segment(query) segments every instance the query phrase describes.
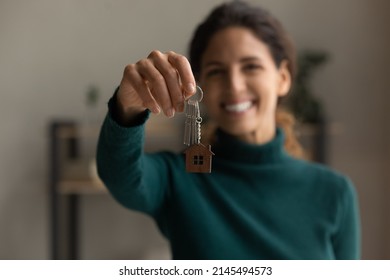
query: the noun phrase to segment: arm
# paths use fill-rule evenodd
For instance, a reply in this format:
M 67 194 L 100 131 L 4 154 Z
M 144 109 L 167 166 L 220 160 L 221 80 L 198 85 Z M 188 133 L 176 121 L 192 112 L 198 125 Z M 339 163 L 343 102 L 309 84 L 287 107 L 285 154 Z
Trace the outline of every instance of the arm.
M 173 117 L 176 112 L 183 112 L 184 100 L 194 94 L 195 88 L 195 80 L 188 60 L 183 56 L 173 52 L 163 53 L 154 50 L 150 55 L 134 64 L 129 64 L 125 68 L 120 85 L 109 103 L 109 112 L 104 121 L 99 138 L 97 153 L 97 165 L 99 175 L 114 197 L 120 202 L 127 207 L 153 214 L 159 209 L 166 193 L 169 179 L 168 164 L 162 155 L 147 156 L 143 154 L 144 132 L 144 125 L 149 115 L 149 111 L 156 113 L 163 111 L 166 116 Z
M 361 255 L 361 235 L 360 220 L 358 204 L 358 199 L 357 194 L 353 185 L 350 180 L 346 179 L 346 188 L 342 188 L 345 190 L 342 194 L 341 209 L 339 221 L 339 229 L 333 241 L 334 246 L 334 250 L 336 259 L 340 259 L 344 260 L 351 259 L 360 259 Z
M 132 124 L 126 127 L 119 124 L 115 119 L 116 113 L 116 93 L 109 103 L 109 112 L 106 117 L 102 126 L 99 138 L 97 152 L 97 162 L 98 172 L 100 177 L 112 195 L 122 204 L 126 207 L 153 215 L 161 206 L 164 198 L 169 180 L 167 166 L 161 156 L 144 155 L 143 151 L 144 135 L 144 125 L 149 116 L 149 112 L 146 110 L 132 118 Z

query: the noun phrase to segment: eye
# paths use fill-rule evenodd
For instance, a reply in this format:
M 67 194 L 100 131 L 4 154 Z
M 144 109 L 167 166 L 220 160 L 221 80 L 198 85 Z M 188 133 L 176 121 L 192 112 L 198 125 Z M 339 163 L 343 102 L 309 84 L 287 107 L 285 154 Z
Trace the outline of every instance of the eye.
M 247 63 L 249 64 L 245 64 L 243 67 L 244 72 L 245 71 L 249 71 L 249 72 L 261 69 L 263 67 L 259 64 L 253 63 Z
M 206 72 L 206 76 L 209 77 L 220 75 L 224 73 L 224 70 L 220 68 L 213 68 L 215 69 L 211 69 Z

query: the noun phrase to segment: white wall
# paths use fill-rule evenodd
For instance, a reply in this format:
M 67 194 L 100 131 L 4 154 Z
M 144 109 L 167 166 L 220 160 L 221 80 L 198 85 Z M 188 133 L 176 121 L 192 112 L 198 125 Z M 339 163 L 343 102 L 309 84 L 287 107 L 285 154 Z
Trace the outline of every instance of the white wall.
M 184 53 L 193 28 L 218 1 L 147 0 L 117 1 L 102 0 L 64 1 L 38 0 L 34 1 L 2 0 L 0 4 L 0 126 L 2 130 L 0 140 L 0 259 L 44 259 L 49 257 L 49 238 L 47 184 L 48 168 L 47 164 L 48 152 L 47 125 L 50 119 L 64 117 L 82 119 L 85 114 L 84 94 L 90 84 L 98 86 L 103 94 L 100 109 L 102 117 L 105 110 L 105 103 L 120 80 L 124 66 L 145 56 L 153 49 L 170 50 Z M 385 25 L 390 23 L 386 16 L 390 6 L 387 0 L 343 0 L 339 1 L 287 0 L 252 0 L 251 2 L 263 4 L 279 17 L 291 33 L 300 49 L 307 48 L 324 49 L 331 53 L 331 61 L 316 73 L 312 88 L 325 102 L 330 121 L 340 122 L 343 128 L 341 132 L 332 136 L 329 156 L 331 165 L 352 177 L 359 192 L 363 225 L 363 257 L 370 259 L 390 258 L 390 225 L 387 216 L 386 200 L 390 197 L 389 184 L 390 132 L 386 117 L 389 107 L 389 80 L 387 76 L 389 40 Z M 109 197 L 103 196 L 82 197 L 82 257 L 93 259 L 137 258 L 160 253 L 150 248 L 162 248 L 161 257 L 166 253 L 167 244 L 159 235 L 153 223 L 142 215 L 125 210 Z

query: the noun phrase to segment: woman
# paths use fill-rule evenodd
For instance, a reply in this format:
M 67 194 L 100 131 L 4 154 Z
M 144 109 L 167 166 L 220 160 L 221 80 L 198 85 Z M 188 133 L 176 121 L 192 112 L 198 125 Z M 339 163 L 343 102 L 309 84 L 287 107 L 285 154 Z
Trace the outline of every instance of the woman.
M 292 157 L 288 152 L 295 153 L 299 148 L 288 127 L 281 128 L 286 115 L 280 111 L 280 99 L 287 95 L 291 87 L 295 70 L 294 50 L 279 22 L 261 8 L 254 8 L 238 0 L 217 7 L 197 29 L 190 45 L 190 63 L 185 57 L 172 52 L 164 53 L 155 50 L 148 57 L 126 67 L 120 86 L 109 103 L 109 112 L 102 127 L 98 149 L 98 169 L 100 176 L 114 197 L 126 207 L 146 213 L 153 217 L 162 233 L 170 242 L 173 259 L 357 259 L 360 255 L 359 219 L 356 194 L 353 185 L 346 177 L 325 167 Z M 196 83 L 204 89 L 204 101 L 209 117 L 216 127 L 208 138 L 214 153 L 212 173 L 186 173 L 184 156 L 166 152 L 143 154 L 144 125 L 150 114 L 162 112 L 172 118 L 176 112 L 182 112 L 185 100 L 194 94 Z

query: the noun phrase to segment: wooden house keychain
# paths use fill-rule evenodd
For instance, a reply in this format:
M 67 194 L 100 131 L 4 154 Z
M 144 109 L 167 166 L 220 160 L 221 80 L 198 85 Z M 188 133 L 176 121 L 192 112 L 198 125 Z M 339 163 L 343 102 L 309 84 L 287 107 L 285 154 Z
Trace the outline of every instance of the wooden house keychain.
M 185 114 L 186 118 L 185 122 L 184 139 L 184 145 L 190 146 L 184 151 L 186 159 L 186 171 L 196 173 L 211 173 L 211 169 L 212 157 L 215 154 L 211 151 L 211 147 L 209 144 L 207 147 L 200 142 L 201 136 L 201 125 L 202 119 L 200 115 L 199 103 L 203 98 L 203 92 L 201 88 L 197 85 L 197 91 L 195 95 L 185 101 Z

